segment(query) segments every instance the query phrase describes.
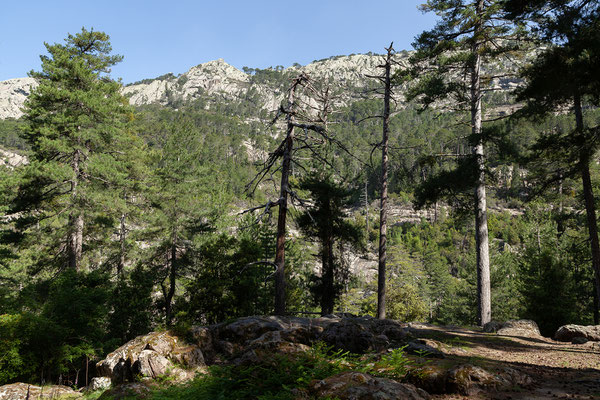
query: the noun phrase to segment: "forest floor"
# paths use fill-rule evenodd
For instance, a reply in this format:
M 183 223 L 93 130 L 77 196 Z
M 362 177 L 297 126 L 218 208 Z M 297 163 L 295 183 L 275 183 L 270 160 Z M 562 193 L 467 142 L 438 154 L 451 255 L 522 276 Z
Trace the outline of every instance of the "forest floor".
M 496 399 L 500 400 L 517 399 L 600 399 L 600 342 L 589 342 L 579 345 L 555 341 L 544 337 L 502 336 L 464 328 L 425 326 L 419 332 L 420 337 L 428 337 L 451 345 L 454 350 L 446 351 L 445 362 L 466 363 L 493 370 L 509 367 L 528 375 L 533 379 L 533 384 L 526 387 L 516 387 L 509 391 L 484 391 L 467 396 L 455 395 L 433 395 L 432 399 Z

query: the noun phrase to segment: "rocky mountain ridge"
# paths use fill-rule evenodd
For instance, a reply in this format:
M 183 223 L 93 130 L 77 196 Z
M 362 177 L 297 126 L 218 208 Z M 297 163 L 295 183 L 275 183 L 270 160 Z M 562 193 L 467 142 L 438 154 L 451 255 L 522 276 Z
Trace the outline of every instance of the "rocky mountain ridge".
M 283 97 L 283 91 L 278 83 L 287 83 L 287 78 L 303 71 L 314 79 L 326 81 L 337 88 L 364 87 L 368 80 L 364 75 L 376 73 L 377 66 L 381 61 L 381 55 L 357 54 L 348 56 L 338 56 L 313 62 L 305 66 L 295 65 L 285 69 L 271 68 L 265 70 L 249 69 L 247 73 L 240 70 L 219 59 L 194 66 L 184 73 L 178 76 L 167 74 L 154 79 L 148 79 L 124 86 L 122 91 L 125 96 L 129 97 L 131 104 L 137 106 L 152 104 L 168 105 L 176 101 L 191 101 L 201 98 L 208 98 L 214 101 L 222 100 L 233 101 L 256 96 L 252 100 L 260 102 L 262 108 L 266 110 L 275 110 Z M 21 109 L 26 98 L 37 85 L 33 78 L 18 78 L 0 82 L 0 119 L 19 118 L 23 113 Z M 409 53 L 399 53 L 397 58 L 405 60 Z
M 364 97 L 365 89 L 375 84 L 375 80 L 366 76 L 380 74 L 377 67 L 382 63 L 382 56 L 374 54 L 354 54 L 346 56 L 337 56 L 315 61 L 305 66 L 296 64 L 287 68 L 280 67 L 264 69 L 246 69 L 242 71 L 230 65 L 222 59 L 211 61 L 192 67 L 186 72 L 178 76 L 169 73 L 154 79 L 146 79 L 123 87 L 122 93 L 129 98 L 131 104 L 137 106 L 156 104 L 164 106 L 201 99 L 206 100 L 205 108 L 210 108 L 212 103 L 223 102 L 248 102 L 266 111 L 276 110 L 281 102 L 290 79 L 303 71 L 316 81 L 331 85 L 335 106 L 346 106 L 354 100 Z M 18 78 L 0 82 L 0 119 L 17 118 L 22 116 L 22 107 L 26 98 L 37 84 L 33 78 Z M 396 53 L 397 69 L 407 65 L 410 52 L 404 51 Z M 499 88 L 507 90 L 512 88 L 518 83 L 502 78 L 493 83 Z M 500 69 L 512 68 L 508 65 L 500 65 Z M 402 100 L 402 93 L 399 91 L 397 100 Z

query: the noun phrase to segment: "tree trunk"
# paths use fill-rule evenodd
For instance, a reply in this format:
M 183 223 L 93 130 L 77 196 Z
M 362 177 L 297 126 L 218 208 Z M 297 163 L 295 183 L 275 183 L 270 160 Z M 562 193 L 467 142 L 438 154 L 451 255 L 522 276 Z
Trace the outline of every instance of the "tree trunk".
M 481 45 L 478 38 L 481 34 L 482 24 L 480 19 L 483 13 L 483 0 L 478 0 L 476 6 L 477 19 L 474 29 L 474 42 L 472 46 L 472 52 L 474 59 L 471 74 L 471 115 L 472 133 L 477 141 L 472 150 L 476 160 L 477 172 L 475 195 L 475 228 L 477 252 L 478 312 L 478 322 L 481 327 L 491 320 L 491 296 L 489 250 L 489 242 L 487 221 L 485 175 L 485 165 L 483 140 L 481 136 L 482 132 L 482 97 L 480 77 L 481 63 L 480 51 Z
M 378 291 L 377 318 L 381 319 L 385 319 L 386 315 L 386 272 L 387 250 L 387 218 L 388 196 L 388 144 L 391 90 L 391 61 L 393 49 L 391 44 L 387 51 L 386 62 L 384 66 L 385 70 L 384 81 L 385 85 L 384 96 L 384 107 L 382 137 L 382 149 L 381 196 L 380 219 L 379 252 L 378 277 Z
M 334 309 L 335 296 L 334 289 L 334 272 L 333 249 L 333 241 L 331 237 L 323 238 L 323 247 L 322 262 L 323 266 L 322 277 L 321 316 L 332 314 Z
M 171 326 L 173 316 L 172 315 L 172 302 L 175 292 L 176 285 L 177 265 L 177 261 L 176 257 L 177 249 L 176 245 L 177 241 L 177 234 L 173 232 L 173 237 L 171 247 L 170 265 L 169 278 L 169 291 L 165 291 L 165 314 L 166 326 Z
M 286 221 L 288 205 L 289 182 L 289 178 L 293 145 L 293 134 L 294 130 L 293 119 L 294 97 L 296 88 L 302 78 L 298 78 L 291 87 L 288 97 L 287 127 L 284 152 L 282 162 L 281 176 L 280 195 L 278 202 L 279 207 L 278 214 L 277 236 L 276 247 L 276 256 L 275 260 L 276 268 L 274 279 L 275 279 L 275 298 L 274 311 L 275 315 L 285 315 L 286 310 L 285 271 L 285 247 Z
M 599 322 L 600 298 L 600 246 L 598 236 L 598 231 L 596 217 L 594 196 L 590 173 L 589 162 L 589 156 L 584 149 L 580 156 L 580 165 L 582 177 L 582 181 L 588 228 L 590 245 L 592 256 L 592 265 L 595 277 L 595 291 L 596 293 L 594 303 L 594 322 L 597 326 Z M 574 108 L 576 120 L 576 127 L 578 135 L 583 135 L 584 126 L 580 96 L 577 93 L 574 97 Z
M 125 221 L 126 217 L 125 213 L 122 213 L 120 219 L 119 241 L 120 243 L 119 257 L 119 261 L 117 267 L 117 274 L 121 277 L 123 274 L 125 263 L 125 242 L 126 232 Z
M 83 215 L 79 209 L 78 186 L 80 175 L 80 151 L 76 149 L 72 163 L 73 175 L 73 179 L 71 183 L 71 189 L 72 207 L 74 208 L 69 215 L 69 226 L 68 249 L 68 263 L 69 267 L 77 271 L 79 271 L 82 254 L 82 249 L 84 222 Z

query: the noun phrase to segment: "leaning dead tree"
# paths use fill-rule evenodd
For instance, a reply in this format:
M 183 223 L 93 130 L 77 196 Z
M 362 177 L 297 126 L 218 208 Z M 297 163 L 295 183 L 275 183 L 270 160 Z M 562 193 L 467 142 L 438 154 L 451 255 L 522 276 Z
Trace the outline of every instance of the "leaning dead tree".
M 394 59 L 393 41 L 386 50 L 383 63 L 376 67 L 382 70 L 381 75 L 368 75 L 366 76 L 380 81 L 383 87 L 383 94 L 379 89 L 378 94 L 383 96 L 383 114 L 374 118 L 381 118 L 382 122 L 382 140 L 374 146 L 373 151 L 380 147 L 382 152 L 381 187 L 380 210 L 379 254 L 378 261 L 378 289 L 377 318 L 382 319 L 386 318 L 386 303 L 385 299 L 386 289 L 387 236 L 388 196 L 389 152 L 389 123 L 391 111 L 390 104 L 393 92 L 392 89 L 392 66 L 397 64 Z
M 272 123 L 275 124 L 281 117 L 285 115 L 286 134 L 275 151 L 271 152 L 254 179 L 247 186 L 247 190 L 253 193 L 262 181 L 280 171 L 281 179 L 278 199 L 261 206 L 252 208 L 244 212 L 250 212 L 263 209 L 266 214 L 274 207 L 278 207 L 276 251 L 274 264 L 275 300 L 274 311 L 277 316 L 286 314 L 285 243 L 288 210 L 290 201 L 297 201 L 301 206 L 305 203 L 290 187 L 289 179 L 293 165 L 297 165 L 300 169 L 304 169 L 296 155 L 301 151 L 307 153 L 312 159 L 331 165 L 319 152 L 319 145 L 336 141 L 326 133 L 327 116 L 330 111 L 329 90 L 321 91 L 317 90 L 308 76 L 303 73 L 293 79 L 287 93 L 286 105 L 281 105 Z M 297 130 L 302 133 L 296 135 Z

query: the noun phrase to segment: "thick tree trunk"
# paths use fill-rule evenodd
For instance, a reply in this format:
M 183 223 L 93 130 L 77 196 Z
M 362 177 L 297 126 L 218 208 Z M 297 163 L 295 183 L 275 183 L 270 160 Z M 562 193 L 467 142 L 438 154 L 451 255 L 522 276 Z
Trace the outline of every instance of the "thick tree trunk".
M 472 52 L 474 59 L 471 74 L 471 115 L 472 133 L 477 141 L 473 148 L 473 152 L 476 161 L 477 171 L 475 194 L 475 229 L 477 253 L 478 313 L 478 322 L 481 327 L 491 320 L 491 294 L 489 252 L 489 244 L 486 203 L 485 170 L 484 147 L 482 137 L 482 97 L 480 77 L 481 63 L 480 51 L 481 45 L 477 38 L 480 34 L 482 29 L 482 22 L 478 19 L 474 28 L 474 42 L 472 46 Z M 483 0 L 478 0 L 476 7 L 477 18 L 483 14 Z
M 389 168 L 388 161 L 388 145 L 390 108 L 391 88 L 391 72 L 392 44 L 387 50 L 386 62 L 384 66 L 385 70 L 384 81 L 385 85 L 384 96 L 384 107 L 382 137 L 382 156 L 381 189 L 380 221 L 379 250 L 378 279 L 378 291 L 377 318 L 381 319 L 385 319 L 386 315 L 386 273 L 387 251 L 387 219 L 388 197 L 388 172 Z
M 69 214 L 68 253 L 68 266 L 77 271 L 79 270 L 82 256 L 83 233 L 84 225 L 84 220 L 78 205 L 77 202 L 79 201 L 78 196 L 79 196 L 78 187 L 80 175 L 80 153 L 78 149 L 74 155 L 72 163 L 73 175 L 73 179 L 71 183 L 71 191 L 72 205 L 75 209 Z
M 600 246 L 598 236 L 598 231 L 596 217 L 594 194 L 591 180 L 589 164 L 589 156 L 584 150 L 581 154 L 580 159 L 580 165 L 582 177 L 582 182 L 585 205 L 590 245 L 592 256 L 592 265 L 595 277 L 595 290 L 596 294 L 594 298 L 594 321 L 596 325 L 599 323 L 600 297 Z M 576 119 L 576 127 L 578 135 L 583 135 L 584 126 L 580 95 L 575 95 L 574 100 L 574 108 Z
M 284 315 L 286 312 L 285 270 L 285 248 L 286 220 L 288 208 L 289 178 L 293 145 L 293 134 L 294 130 L 293 119 L 294 98 L 296 87 L 300 81 L 298 79 L 289 90 L 288 101 L 287 127 L 281 174 L 280 196 L 278 202 L 279 207 L 278 214 L 277 236 L 276 247 L 276 256 L 275 260 L 276 268 L 274 279 L 275 279 L 275 298 L 274 311 L 275 315 Z

